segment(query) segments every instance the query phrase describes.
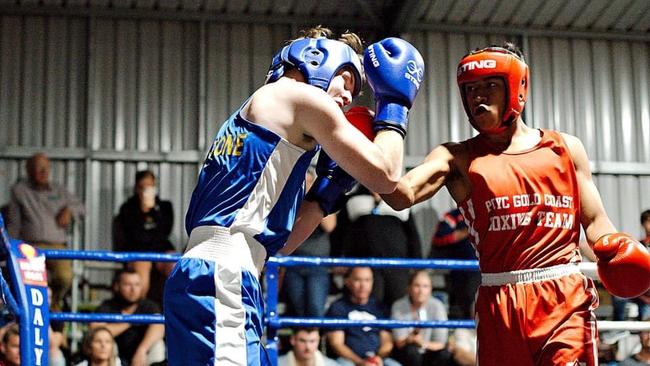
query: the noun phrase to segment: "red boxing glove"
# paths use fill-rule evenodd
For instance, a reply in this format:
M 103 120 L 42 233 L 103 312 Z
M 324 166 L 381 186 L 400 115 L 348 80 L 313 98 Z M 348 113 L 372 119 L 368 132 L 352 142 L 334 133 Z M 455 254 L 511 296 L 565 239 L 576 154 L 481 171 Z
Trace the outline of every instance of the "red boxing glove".
M 373 128 L 374 112 L 366 107 L 360 106 L 356 106 L 351 108 L 346 112 L 344 113 L 349 122 L 354 126 L 361 132 L 371 141 L 373 141 L 376 135 Z
M 603 284 L 610 293 L 616 296 L 624 298 L 632 298 L 637 297 L 647 292 L 650 288 L 650 252 L 640 243 L 625 233 L 615 233 L 602 236 L 594 245 L 593 250 L 598 258 L 598 274 Z

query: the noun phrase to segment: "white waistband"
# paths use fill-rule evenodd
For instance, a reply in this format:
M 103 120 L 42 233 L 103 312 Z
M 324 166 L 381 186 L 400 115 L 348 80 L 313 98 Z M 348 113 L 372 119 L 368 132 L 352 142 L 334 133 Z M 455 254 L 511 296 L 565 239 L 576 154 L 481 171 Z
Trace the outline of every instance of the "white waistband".
M 221 265 L 228 266 L 240 266 L 248 270 L 258 276 L 262 269 L 266 259 L 266 250 L 259 242 L 241 232 L 231 233 L 229 228 L 217 226 L 202 226 L 192 229 L 187 247 L 183 257 L 188 258 L 195 258 L 211 260 Z
M 481 276 L 481 286 L 498 286 L 508 284 L 526 283 L 542 281 L 555 279 L 573 274 L 581 273 L 581 272 L 577 264 L 564 264 L 545 268 L 521 270 L 508 272 L 494 273 L 483 273 Z

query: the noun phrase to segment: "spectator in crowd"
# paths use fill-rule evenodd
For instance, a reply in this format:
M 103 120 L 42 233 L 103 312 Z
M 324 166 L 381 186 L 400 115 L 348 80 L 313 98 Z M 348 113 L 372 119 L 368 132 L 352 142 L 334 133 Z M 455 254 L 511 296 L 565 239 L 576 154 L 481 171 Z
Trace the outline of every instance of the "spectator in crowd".
M 10 236 L 24 241 L 42 249 L 66 249 L 67 232 L 71 227 L 74 219 L 85 215 L 84 207 L 79 199 L 67 191 L 64 186 L 50 181 L 50 159 L 43 153 L 37 153 L 28 159 L 26 166 L 28 181 L 20 181 L 12 186 L 7 218 L 7 229 Z M 55 302 L 59 304 L 71 286 L 72 274 L 72 263 L 68 260 L 48 260 L 46 264 Z
M 131 366 L 139 366 L 161 361 L 165 358 L 163 340 L 164 334 L 164 326 L 160 324 L 101 323 L 96 322 L 90 324 L 90 328 L 105 327 L 114 335 L 120 357 L 128 361 Z M 151 300 L 143 298 L 142 281 L 139 274 L 131 269 L 125 269 L 117 272 L 113 282 L 114 297 L 105 301 L 95 310 L 99 313 L 111 313 L 127 315 L 136 314 L 160 314 L 160 307 Z
M 397 211 L 393 209 L 384 202 L 379 195 L 361 187 L 358 192 L 349 199 L 344 209 L 339 215 L 339 222 L 342 226 L 341 240 L 344 247 L 342 255 L 348 257 L 406 258 L 422 258 L 422 251 L 420 238 L 414 221 L 408 209 Z M 385 308 L 390 308 L 394 301 L 406 295 L 406 285 L 409 275 L 408 269 L 380 268 L 374 270 L 373 297 L 383 304 Z
M 126 364 L 118 357 L 114 339 L 108 328 L 99 326 L 89 330 L 83 341 L 82 350 L 85 359 L 74 366 L 121 366 Z
M 289 267 L 285 270 L 282 288 L 287 296 L 289 307 L 288 314 L 303 317 L 323 317 L 325 310 L 325 305 L 329 289 L 329 276 L 327 267 L 318 266 L 314 267 Z M 328 257 L 330 253 L 329 233 L 336 227 L 336 215 L 328 215 L 322 219 L 321 223 L 314 231 L 292 254 L 298 256 Z M 306 176 L 306 190 L 310 189 L 315 177 L 315 172 L 310 170 Z
M 339 366 L 335 361 L 325 356 L 319 351 L 320 337 L 318 328 L 295 328 L 289 342 L 293 349 L 286 354 L 278 359 L 278 366 Z
M 618 364 L 624 366 L 635 366 L 650 365 L 650 331 L 644 331 L 639 333 L 641 349 L 638 353 L 630 356 Z M 646 320 L 650 320 L 650 318 Z
M 650 318 L 650 294 L 648 293 L 636 298 L 628 299 L 620 298 L 612 295 L 613 315 L 613 320 L 618 321 L 622 321 L 627 319 L 626 311 L 627 309 L 627 304 L 631 302 L 637 305 L 638 309 L 638 313 L 637 320 L 640 320 Z M 650 209 L 642 212 L 640 218 L 640 222 L 644 230 L 644 237 L 639 241 L 645 245 L 648 250 L 650 250 Z
M 451 350 L 453 360 L 452 365 L 457 366 L 475 366 L 477 363 L 476 350 L 477 340 L 476 329 L 469 329 L 459 328 L 454 330 L 453 335 L 450 340 L 449 346 L 450 352 Z
M 20 365 L 20 338 L 18 325 L 16 323 L 12 323 L 3 328 L 4 332 L 2 336 L 2 341 L 0 344 L 0 366 L 16 366 Z
M 134 194 L 126 202 L 122 204 L 114 222 L 114 246 L 117 251 L 140 252 L 156 252 L 161 253 L 174 252 L 175 248 L 169 239 L 173 225 L 173 208 L 171 202 L 162 200 L 157 195 L 156 178 L 151 170 L 138 171 L 135 177 Z M 162 304 L 162 292 L 165 280 L 173 267 L 173 263 L 153 263 L 149 261 L 139 261 L 130 263 L 130 267 L 140 274 L 144 294 L 159 304 Z
M 438 225 L 435 233 L 432 239 L 432 249 L 430 255 L 431 258 L 457 259 L 468 260 L 477 260 L 475 251 L 470 241 L 469 236 L 468 228 L 459 209 L 455 208 L 444 214 Z M 473 305 L 477 289 L 480 284 L 481 277 L 480 272 L 476 271 L 458 270 L 451 270 L 449 274 L 447 282 L 447 291 L 450 296 L 450 309 L 449 313 L 452 318 L 462 318 L 464 319 L 473 318 Z
M 327 340 L 334 354 L 338 357 L 337 362 L 343 366 L 391 366 L 400 365 L 398 362 L 388 357 L 394 347 L 390 331 L 369 327 L 351 327 L 344 329 L 339 329 L 328 332 Z M 373 271 L 368 267 L 354 267 L 349 269 L 345 277 L 346 292 L 342 298 L 332 303 L 325 316 L 332 318 L 340 318 L 354 320 L 372 320 L 386 317 L 386 313 L 383 308 L 371 295 L 373 280 Z
M 451 359 L 451 354 L 447 351 L 448 333 L 446 328 L 400 328 L 392 330 L 396 350 L 395 355 L 396 359 L 404 365 L 414 366 L 433 365 L 448 365 Z M 409 279 L 408 295 L 396 301 L 392 307 L 391 318 L 395 320 L 418 320 L 422 321 L 441 320 L 447 320 L 447 314 L 443 303 L 432 296 L 432 281 L 427 270 L 420 270 L 412 273 Z

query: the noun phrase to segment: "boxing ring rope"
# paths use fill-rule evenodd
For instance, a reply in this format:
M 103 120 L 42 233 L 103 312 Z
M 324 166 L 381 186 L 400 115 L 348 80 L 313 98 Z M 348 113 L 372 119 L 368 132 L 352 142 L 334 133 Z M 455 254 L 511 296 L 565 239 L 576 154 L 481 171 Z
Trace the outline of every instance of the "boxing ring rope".
M 42 305 L 47 303 L 47 283 L 35 281 L 24 282 L 24 268 L 32 269 L 33 265 L 25 266 L 31 260 L 42 266 L 43 272 L 45 256 L 49 259 L 61 259 L 114 262 L 148 261 L 163 262 L 175 262 L 180 258 L 180 254 L 140 253 L 117 253 L 106 251 L 50 250 L 39 251 L 21 242 L 6 237 L 1 215 L 0 224 L 1 239 L 0 254 L 6 256 L 9 271 L 14 287 L 13 292 L 5 280 L 0 275 L 0 286 L 4 301 L 19 320 L 21 343 L 21 356 L 22 364 L 27 366 L 47 364 L 47 330 L 49 320 L 75 322 L 125 322 L 143 324 L 164 323 L 164 315 L 132 315 L 88 313 L 49 313 L 48 307 Z M 310 318 L 280 317 L 277 312 L 279 267 L 320 266 L 341 266 L 345 267 L 366 266 L 374 268 L 405 268 L 459 270 L 478 270 L 478 261 L 445 259 L 398 259 L 376 258 L 330 258 L 308 257 L 271 257 L 268 262 L 265 273 L 267 289 L 266 300 L 267 347 L 273 362 L 277 362 L 278 329 L 287 327 L 302 326 L 325 328 L 358 327 L 400 328 L 405 327 L 434 328 L 472 328 L 476 325 L 473 320 L 421 321 L 397 321 L 388 319 L 358 320 L 323 318 Z M 622 330 L 637 331 L 650 330 L 650 323 L 629 321 L 598 321 L 599 330 Z M 580 267 L 588 276 L 597 278 L 594 263 L 583 263 Z
M 64 259 L 94 261 L 113 262 L 152 261 L 150 262 L 175 262 L 182 256 L 179 254 L 146 253 L 136 252 L 123 252 L 117 253 L 109 251 L 86 251 L 64 250 L 42 250 L 48 259 Z M 143 324 L 164 323 L 164 315 L 139 315 L 103 314 L 95 313 L 91 314 L 58 312 L 56 313 L 50 313 L 50 319 L 57 321 L 82 322 L 103 322 L 112 323 L 127 322 L 137 324 Z
M 331 258 L 309 257 L 271 257 L 266 265 L 265 275 L 267 284 L 266 318 L 268 340 L 267 345 L 272 361 L 278 358 L 278 339 L 277 332 L 279 328 L 301 326 L 325 328 L 360 327 L 399 328 L 409 327 L 422 328 L 475 328 L 475 320 L 418 321 L 401 321 L 385 319 L 365 320 L 359 320 L 320 318 L 279 317 L 277 310 L 278 300 L 278 289 L 279 267 L 297 267 L 332 266 L 353 267 L 362 266 L 374 268 L 406 268 L 452 270 L 466 270 L 479 271 L 477 260 L 431 259 L 364 258 Z M 598 321 L 598 331 L 613 330 L 646 331 L 650 330 L 650 322 L 620 321 Z M 593 279 L 598 279 L 595 263 L 579 263 L 580 270 L 587 276 Z

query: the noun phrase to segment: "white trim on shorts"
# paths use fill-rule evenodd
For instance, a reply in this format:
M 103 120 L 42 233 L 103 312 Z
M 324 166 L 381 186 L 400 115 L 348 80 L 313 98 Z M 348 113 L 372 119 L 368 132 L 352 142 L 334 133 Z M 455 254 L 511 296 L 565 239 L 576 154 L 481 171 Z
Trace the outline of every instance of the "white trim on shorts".
M 582 273 L 581 272 L 577 264 L 564 264 L 545 268 L 541 268 L 521 270 L 497 273 L 481 273 L 481 286 L 499 286 L 509 284 L 514 284 L 529 283 L 555 279 L 574 274 Z
M 258 277 L 264 265 L 267 253 L 265 248 L 258 242 L 254 239 L 241 232 L 231 233 L 230 228 L 218 226 L 199 226 L 192 230 L 184 257 L 211 260 L 222 265 L 231 266 L 237 265 L 242 268 L 246 269 Z

